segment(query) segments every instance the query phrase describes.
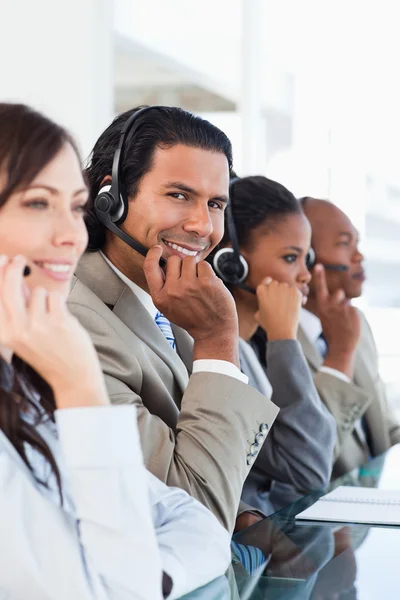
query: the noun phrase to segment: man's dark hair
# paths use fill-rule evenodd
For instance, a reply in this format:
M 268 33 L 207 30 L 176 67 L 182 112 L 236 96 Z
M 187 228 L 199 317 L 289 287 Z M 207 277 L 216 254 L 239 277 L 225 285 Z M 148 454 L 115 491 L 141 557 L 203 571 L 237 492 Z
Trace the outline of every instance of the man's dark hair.
M 232 165 L 232 148 L 230 140 L 223 132 L 209 122 L 185 110 L 175 107 L 155 107 L 138 118 L 138 131 L 133 135 L 127 134 L 120 163 L 120 176 L 121 192 L 125 198 L 134 198 L 137 193 L 141 179 L 152 167 L 154 153 L 157 148 L 169 148 L 179 144 L 225 154 L 231 171 Z M 96 250 L 104 246 L 106 231 L 104 225 L 99 222 L 94 213 L 94 202 L 105 176 L 111 175 L 114 153 L 119 141 L 121 129 L 129 117 L 144 106 L 141 106 L 119 115 L 102 134 L 94 146 L 86 172 L 89 188 L 89 199 L 86 220 L 89 236 L 88 250 Z
M 244 248 L 250 244 L 251 232 L 260 226 L 272 227 L 277 223 L 285 219 L 287 215 L 302 212 L 301 204 L 289 190 L 279 183 L 262 176 L 250 176 L 233 180 L 230 186 L 231 208 L 238 240 L 239 246 Z M 222 247 L 230 241 L 228 229 L 225 222 L 225 234 L 221 243 Z

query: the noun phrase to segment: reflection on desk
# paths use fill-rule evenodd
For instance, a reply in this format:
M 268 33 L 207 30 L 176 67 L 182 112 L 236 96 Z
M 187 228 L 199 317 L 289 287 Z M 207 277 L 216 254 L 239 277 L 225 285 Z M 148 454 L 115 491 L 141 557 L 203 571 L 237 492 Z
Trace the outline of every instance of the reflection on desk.
M 296 521 L 295 516 L 323 495 L 340 485 L 375 487 L 383 489 L 400 490 L 400 444 L 354 471 L 331 483 L 325 490 L 302 497 L 294 494 L 289 505 L 269 517 L 234 536 L 232 548 L 232 565 L 227 575 L 186 596 L 184 600 L 391 600 L 397 600 L 400 596 L 399 558 L 400 554 L 400 527 L 367 526 L 350 524 L 345 526 L 328 523 L 311 524 L 305 521 Z
M 258 548 L 265 555 L 265 563 L 257 574 L 252 574 L 252 569 L 241 563 L 236 552 L 233 562 L 238 596 L 230 596 L 246 600 L 347 600 L 351 599 L 366 600 L 393 600 L 399 597 L 399 581 L 400 527 L 392 527 L 353 525 L 312 524 L 295 520 L 295 516 L 323 495 L 340 485 L 371 487 L 400 490 L 400 446 L 395 446 L 383 455 L 371 460 L 360 468 L 332 482 L 326 490 L 302 497 L 294 497 L 290 505 L 234 537 L 235 544 Z

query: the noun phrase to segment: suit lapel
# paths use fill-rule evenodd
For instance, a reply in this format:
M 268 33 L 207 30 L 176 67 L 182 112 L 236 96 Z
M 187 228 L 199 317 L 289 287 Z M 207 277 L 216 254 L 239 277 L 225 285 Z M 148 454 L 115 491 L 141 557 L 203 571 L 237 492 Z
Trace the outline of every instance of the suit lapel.
M 78 279 L 85 285 L 106 305 L 113 307 L 126 287 L 124 283 L 107 263 L 102 256 L 100 252 L 86 252 L 82 257 L 78 264 L 75 274 Z
M 78 266 L 76 273 L 77 277 L 99 297 L 129 329 L 157 354 L 170 368 L 179 386 L 183 392 L 187 386 L 188 380 L 188 372 L 186 362 L 190 355 L 190 336 L 182 330 L 177 339 L 177 346 L 185 355 L 181 360 L 179 355 L 173 350 L 164 336 L 151 317 L 149 313 L 130 288 L 124 283 L 107 263 L 99 252 L 85 253 Z M 188 365 L 192 368 L 192 363 L 188 361 Z
M 369 431 L 372 448 L 371 449 L 374 454 L 379 454 L 386 450 L 390 445 L 386 427 L 384 424 L 384 417 L 379 399 L 373 398 L 371 403 L 365 414 L 366 423 Z M 370 369 L 366 358 L 362 350 L 362 340 L 361 338 L 356 356 L 353 382 L 370 394 L 376 393 L 376 383 Z M 315 347 L 309 340 L 301 326 L 298 331 L 298 339 L 302 346 L 305 355 L 310 365 L 316 372 L 320 369 L 323 363 L 323 359 Z M 361 447 L 365 448 L 365 442 L 360 436 L 357 429 L 354 429 L 353 434 L 357 440 Z
M 188 379 L 188 373 L 185 365 L 176 351 L 172 349 L 165 337 L 159 328 L 155 323 L 146 309 L 130 288 L 126 286 L 114 307 L 113 311 L 116 316 L 148 346 L 169 366 L 182 391 L 187 387 Z
M 319 370 L 323 363 L 323 359 L 316 348 L 311 342 L 305 333 L 302 327 L 299 325 L 298 334 L 298 339 L 302 347 L 305 356 L 307 360 L 315 371 Z
M 178 353 L 181 359 L 185 365 L 187 370 L 190 375 L 193 367 L 193 346 L 194 344 L 193 339 L 186 331 L 179 327 L 171 323 L 171 325 L 175 338 Z
M 390 447 L 390 441 L 384 421 L 384 417 L 381 404 L 380 399 L 376 397 L 376 383 L 368 365 L 366 358 L 362 350 L 362 342 L 357 352 L 355 364 L 354 377 L 354 382 L 360 387 L 364 389 L 370 394 L 374 395 L 368 408 L 364 415 L 370 438 L 370 442 L 372 446 L 371 450 L 374 455 L 382 453 Z

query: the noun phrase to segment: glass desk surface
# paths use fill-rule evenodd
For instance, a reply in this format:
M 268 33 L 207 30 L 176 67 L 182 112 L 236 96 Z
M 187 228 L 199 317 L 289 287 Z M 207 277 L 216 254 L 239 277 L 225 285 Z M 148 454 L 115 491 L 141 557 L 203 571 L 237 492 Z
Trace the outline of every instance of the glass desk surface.
M 360 468 L 334 481 L 325 491 L 291 499 L 291 503 L 264 520 L 234 536 L 232 547 L 232 565 L 226 576 L 219 578 L 203 588 L 185 596 L 185 600 L 339 600 L 400 600 L 400 527 L 377 526 L 373 525 L 318 523 L 295 520 L 295 516 L 323 495 L 339 485 L 358 485 L 390 490 L 400 490 L 400 444 Z

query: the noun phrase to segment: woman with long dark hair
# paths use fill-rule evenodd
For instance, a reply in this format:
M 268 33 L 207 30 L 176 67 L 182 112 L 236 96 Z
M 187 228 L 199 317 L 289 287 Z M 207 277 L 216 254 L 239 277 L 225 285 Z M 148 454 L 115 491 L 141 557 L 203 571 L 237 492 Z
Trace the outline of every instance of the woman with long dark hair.
M 110 406 L 97 355 L 88 334 L 66 308 L 66 300 L 76 265 L 87 244 L 87 233 L 83 219 L 87 192 L 76 147 L 68 133 L 47 118 L 23 105 L 0 103 L 0 597 L 15 600 L 104 600 L 141 599 L 175 598 L 223 573 L 229 562 L 229 535 L 208 511 L 180 490 L 171 490 L 146 471 L 143 464 L 134 406 Z M 205 545 L 207 552 L 199 562 L 195 549 Z
M 240 341 L 239 346 L 242 371 L 249 377 L 249 383 L 273 400 L 280 409 L 277 419 L 257 458 L 244 486 L 243 499 L 267 513 L 284 504 L 286 495 L 288 501 L 292 499 L 294 491 L 304 493 L 323 488 L 329 481 L 332 465 L 332 456 L 336 433 L 334 420 L 320 400 L 299 343 L 296 339 L 301 306 L 307 298 L 310 275 L 306 262 L 311 240 L 311 229 L 298 201 L 283 185 L 261 176 L 233 178 L 230 188 L 230 211 L 226 211 L 225 232 L 220 248 L 232 248 L 232 229 L 236 234 L 238 249 L 246 275 L 242 282 L 227 284 L 233 295 L 238 313 Z M 258 331 L 265 338 L 262 349 L 258 356 L 253 338 Z M 223 260 L 215 253 L 214 264 L 215 270 L 224 272 Z M 269 504 L 273 498 L 276 505 Z M 229 271 L 227 280 L 232 280 Z

